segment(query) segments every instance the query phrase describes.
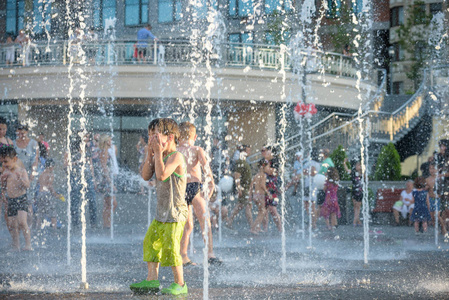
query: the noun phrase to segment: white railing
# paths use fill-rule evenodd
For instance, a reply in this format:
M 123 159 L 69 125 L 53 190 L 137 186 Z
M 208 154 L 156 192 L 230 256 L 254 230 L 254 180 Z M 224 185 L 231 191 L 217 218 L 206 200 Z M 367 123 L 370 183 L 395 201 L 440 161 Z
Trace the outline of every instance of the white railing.
M 76 64 L 90 64 L 101 65 L 114 64 L 121 65 L 139 63 L 136 54 L 136 41 L 99 41 L 95 43 L 89 43 L 73 44 L 68 41 L 57 41 L 32 43 L 22 48 L 17 44 L 15 44 L 13 66 L 64 65 L 71 61 Z M 280 47 L 271 45 L 261 44 L 225 43 L 218 46 L 210 58 L 222 66 L 237 67 L 252 67 L 266 69 L 278 69 L 281 65 Z M 145 63 L 150 64 L 164 63 L 169 64 L 190 64 L 195 53 L 197 61 L 205 61 L 207 52 L 200 45 L 194 46 L 187 41 L 160 41 L 148 44 L 146 51 Z M 348 77 L 355 77 L 356 69 L 352 58 L 338 53 L 309 50 L 304 50 L 303 54 L 309 56 L 315 70 L 307 70 L 311 72 L 323 69 L 325 73 Z M 8 49 L 4 44 L 0 49 L 0 67 L 5 67 Z M 291 59 L 287 51 L 284 63 L 287 69 L 291 69 Z

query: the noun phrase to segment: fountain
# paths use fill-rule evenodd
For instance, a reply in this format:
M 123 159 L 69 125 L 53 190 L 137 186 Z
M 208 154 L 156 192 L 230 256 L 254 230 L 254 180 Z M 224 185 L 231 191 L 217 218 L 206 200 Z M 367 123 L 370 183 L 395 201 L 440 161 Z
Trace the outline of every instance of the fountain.
M 254 33 L 254 41 L 242 37 L 270 22 L 260 2 L 252 1 L 235 2 L 236 6 L 254 13 L 240 20 L 226 20 L 225 8 L 210 2 L 192 0 L 181 14 L 190 14 L 191 31 L 182 35 L 183 25 L 174 24 L 171 32 L 164 32 L 160 24 L 153 26 L 171 39 L 159 41 L 150 64 L 134 64 L 126 54 L 130 46 L 129 37 L 135 28 L 122 28 L 121 16 L 132 11 L 129 5 L 114 18 L 104 17 L 104 41 L 99 42 L 95 65 L 86 66 L 84 51 L 64 52 L 72 48 L 72 41 L 57 43 L 45 25 L 45 45 L 36 44 L 39 51 L 53 57 L 47 65 L 35 62 L 39 56 L 33 51 L 29 65 L 0 70 L 5 82 L 0 114 L 6 116 L 6 101 L 19 101 L 19 117 L 34 125 L 33 130 L 48 130 L 55 146 L 52 154 L 59 158 L 67 151 L 68 157 L 67 177 L 57 176 L 56 181 L 67 193 L 67 207 L 58 206 L 57 211 L 68 215 L 62 220 L 67 238 L 38 236 L 34 254 L 10 252 L 3 242 L 0 248 L 6 254 L 0 261 L 0 295 L 16 294 L 25 297 L 31 293 L 40 297 L 57 294 L 69 297 L 79 295 L 80 289 L 88 295 L 129 297 L 129 283 L 142 279 L 141 246 L 143 236 L 152 219 L 154 195 L 151 187 L 146 197 L 139 197 L 131 186 L 143 184 L 133 161 L 128 172 L 122 164 L 115 185 L 125 178 L 128 189 L 111 190 L 112 196 L 120 196 L 120 209 L 114 212 L 111 196 L 111 227 L 108 233 L 86 225 L 87 183 L 85 176 L 87 165 L 86 157 L 82 156 L 79 183 L 81 187 L 81 237 L 72 226 L 72 195 L 75 188 L 71 179 L 74 164 L 71 138 L 78 133 L 82 137 L 81 148 L 87 147 L 83 137 L 93 128 L 112 135 L 120 148 L 122 157 L 135 149 L 131 136 L 146 129 L 149 119 L 157 116 L 195 123 L 203 137 L 198 143 L 210 154 L 212 137 L 232 136 L 231 145 L 245 139 L 259 147 L 269 139 L 277 141 L 280 149 L 280 205 L 282 220 L 282 233 L 271 230 L 258 236 L 247 233 L 244 219 L 237 219 L 238 230 L 222 229 L 222 188 L 217 188 L 218 220 L 218 255 L 225 263 L 220 267 L 210 267 L 208 263 L 208 226 L 201 234 L 191 235 L 191 256 L 202 262 L 201 268 L 188 267 L 184 270 L 192 298 L 257 298 L 261 296 L 279 299 L 325 297 L 334 292 L 337 297 L 374 297 L 386 292 L 393 297 L 406 295 L 441 299 L 449 290 L 443 283 L 449 269 L 431 262 L 445 260 L 449 245 L 438 240 L 438 219 L 435 225 L 435 247 L 428 236 L 410 237 L 407 228 L 393 228 L 380 224 L 386 235 L 370 236 L 371 217 L 368 188 L 383 188 L 382 184 L 369 180 L 377 134 L 383 129 L 379 121 L 386 112 L 373 111 L 369 103 L 382 92 L 372 82 L 370 42 L 372 32 L 371 1 L 363 1 L 363 16 L 354 17 L 351 22 L 359 30 L 353 43 L 355 67 L 346 72 L 342 67 L 348 58 L 327 52 L 321 34 L 329 7 L 326 0 L 317 8 L 314 1 L 306 0 L 289 15 L 284 4 L 280 3 L 281 36 L 287 30 L 289 21 L 299 21 L 292 42 L 276 46 L 256 43 L 263 40 Z M 352 147 L 345 153 L 356 153 L 361 161 L 363 177 L 363 235 L 355 228 L 342 224 L 337 234 L 312 231 L 313 215 L 311 200 L 307 215 L 304 203 L 306 179 L 312 195 L 314 182 L 312 176 L 301 178 L 301 191 L 295 200 L 284 188 L 292 152 L 301 151 L 304 160 L 312 161 L 312 148 L 332 146 L 342 140 L 345 136 Z M 320 96 L 333 94 L 344 83 L 343 91 L 335 101 L 340 102 L 343 96 L 356 98 L 347 115 L 337 111 L 325 116 Z M 87 17 L 73 13 L 70 1 L 66 1 L 65 17 L 68 22 L 68 36 L 73 35 L 76 27 L 84 28 L 90 21 Z M 62 129 L 57 115 L 44 115 L 34 122 L 35 106 L 50 106 L 61 99 L 68 103 L 55 105 L 64 112 Z M 429 43 L 436 49 L 442 48 L 448 38 L 443 16 L 436 17 L 436 28 L 443 28 L 440 35 L 429 37 Z M 294 102 L 305 109 L 295 124 L 291 113 Z M 410 275 L 416 266 L 427 273 L 427 279 Z M 237 31 L 241 40 L 233 44 L 223 40 Z M 39 82 L 56 95 L 47 98 L 35 82 Z M 166 284 L 172 271 L 161 269 L 161 283 Z M 49 2 L 44 0 L 41 13 L 43 25 Z M 203 243 L 202 255 L 194 254 L 194 246 Z M 2 226 L 0 239 L 7 241 L 9 237 Z M 391 127 L 396 126 L 396 115 L 390 114 Z M 218 173 L 225 167 L 220 154 Z M 223 153 L 230 150 L 219 144 L 218 152 Z M 417 94 L 416 98 L 427 104 L 428 99 Z M 22 88 L 22 99 L 16 91 L 16 84 Z M 145 10 L 145 1 L 140 1 L 139 11 Z M 432 91 L 437 99 L 442 98 L 440 91 Z M 62 58 L 57 57 L 57 47 L 61 47 Z M 388 129 L 382 137 L 396 134 Z M 321 116 L 310 116 L 317 108 Z M 59 84 L 57 77 L 64 77 L 65 83 Z M 41 82 L 34 73 L 47 78 Z M 42 119 L 52 124 L 44 128 Z M 62 99 L 57 89 L 64 91 Z M 411 107 L 406 114 L 416 112 Z M 36 91 L 26 90 L 31 85 Z M 203 19 L 205 5 L 208 11 Z M 438 60 L 444 55 L 437 52 Z M 206 195 L 208 182 L 204 182 Z M 291 128 L 296 131 L 289 137 Z

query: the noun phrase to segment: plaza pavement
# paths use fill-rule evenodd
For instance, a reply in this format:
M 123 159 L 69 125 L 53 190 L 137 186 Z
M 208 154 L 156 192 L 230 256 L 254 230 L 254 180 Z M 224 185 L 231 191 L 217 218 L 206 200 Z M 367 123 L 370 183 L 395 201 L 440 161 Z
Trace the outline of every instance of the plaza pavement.
M 363 259 L 363 228 L 342 225 L 333 234 L 325 230 L 323 222 L 319 222 L 321 231 L 313 234 L 311 248 L 307 234 L 303 240 L 299 222 L 292 217 L 286 217 L 286 272 L 282 273 L 282 244 L 280 236 L 272 223 L 268 233 L 255 236 L 249 233 L 242 213 L 233 225 L 237 230 L 224 229 L 221 244 L 215 231 L 215 253 L 224 261 L 222 267 L 210 266 L 209 271 L 209 299 L 437 299 L 449 299 L 449 245 L 440 239 L 440 244 L 435 247 L 433 229 L 428 233 L 416 236 L 412 227 L 372 226 L 370 234 L 369 265 L 365 266 Z M 47 229 L 33 236 L 33 252 L 10 252 L 10 235 L 1 221 L 0 229 L 0 299 L 172 299 L 168 296 L 134 296 L 129 290 L 128 285 L 146 277 L 146 265 L 142 260 L 142 240 L 146 230 L 147 210 L 129 205 L 126 211 L 135 218 L 119 219 L 122 212 L 118 211 L 113 241 L 107 231 L 88 227 L 87 242 L 87 274 L 88 290 L 79 289 L 81 278 L 81 257 L 79 229 L 75 229 L 73 235 L 71 265 L 67 264 L 65 227 L 55 232 Z M 189 288 L 189 295 L 180 299 L 203 299 L 204 275 L 203 262 L 203 245 L 197 229 L 194 238 L 194 252 L 191 259 L 200 265 L 185 268 L 185 279 Z M 172 281 L 171 268 L 161 268 L 160 275 L 161 285 L 168 286 Z M 147 201 L 133 195 L 134 203 Z

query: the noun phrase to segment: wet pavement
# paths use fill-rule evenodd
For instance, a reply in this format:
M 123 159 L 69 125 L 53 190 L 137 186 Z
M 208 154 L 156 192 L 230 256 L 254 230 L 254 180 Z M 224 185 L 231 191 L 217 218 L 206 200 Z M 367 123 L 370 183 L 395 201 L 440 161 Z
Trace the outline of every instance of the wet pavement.
M 282 245 L 280 236 L 272 223 L 269 232 L 258 236 L 251 235 L 241 215 L 233 227 L 241 230 L 224 229 L 221 244 L 215 231 L 215 252 L 225 263 L 221 266 L 209 266 L 208 293 L 210 299 L 399 299 L 449 299 L 449 245 L 440 239 L 439 246 L 435 245 L 433 227 L 430 233 L 415 235 L 412 227 L 373 226 L 370 230 L 370 242 L 369 265 L 364 264 L 363 228 L 344 225 L 338 227 L 334 233 L 328 232 L 320 221 L 320 231 L 313 234 L 311 248 L 307 233 L 304 240 L 298 226 L 291 218 L 286 224 L 286 272 L 282 273 Z M 128 298 L 145 299 L 171 299 L 167 296 L 135 296 L 129 291 L 128 285 L 146 277 L 146 265 L 142 260 L 142 242 L 147 224 L 141 220 L 135 224 L 116 224 L 113 241 L 107 230 L 88 228 L 87 243 L 87 274 L 88 290 L 81 290 L 81 236 L 75 229 L 71 247 L 71 265 L 67 264 L 67 245 L 64 228 L 57 231 L 46 229 L 33 237 L 34 252 L 10 252 L 10 236 L 2 222 L 0 232 L 0 299 L 124 299 Z M 203 244 L 197 230 L 194 239 L 194 252 L 191 259 L 200 265 L 184 268 L 185 278 L 189 288 L 189 295 L 180 299 L 203 299 L 204 292 Z M 162 286 L 168 286 L 173 280 L 171 268 L 160 268 L 160 278 Z

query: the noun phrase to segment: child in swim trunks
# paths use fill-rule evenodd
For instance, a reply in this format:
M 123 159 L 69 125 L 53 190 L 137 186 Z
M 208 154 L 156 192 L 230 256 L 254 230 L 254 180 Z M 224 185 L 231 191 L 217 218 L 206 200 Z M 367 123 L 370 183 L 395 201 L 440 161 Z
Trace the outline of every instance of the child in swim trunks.
M 30 184 L 26 170 L 18 166 L 18 158 L 15 150 L 12 146 L 1 147 L 0 155 L 3 165 L 4 170 L 0 178 L 2 189 L 2 198 L 7 199 L 8 215 L 8 221 L 12 229 L 13 248 L 20 251 L 19 229 L 23 233 L 25 240 L 25 246 L 22 250 L 31 251 L 31 243 L 30 230 L 27 223 L 28 204 L 27 197 L 27 190 L 30 186 Z
M 39 185 L 39 193 L 37 199 L 38 212 L 37 215 L 37 224 L 41 226 L 42 218 L 45 217 L 51 217 L 51 225 L 55 230 L 57 225 L 56 212 L 56 204 L 55 206 L 56 198 L 60 198 L 60 195 L 56 193 L 53 186 L 54 176 L 53 169 L 55 164 L 52 158 L 46 160 L 45 165 L 44 171 L 40 174 L 38 179 Z
M 193 229 L 193 223 L 192 206 L 201 228 L 202 232 L 205 232 L 205 226 L 207 226 L 208 240 L 208 258 L 209 263 L 218 265 L 222 263 L 215 255 L 213 251 L 213 241 L 210 218 L 208 218 L 206 213 L 208 208 L 206 204 L 205 197 L 211 198 L 215 188 L 211 169 L 209 164 L 210 159 L 202 148 L 193 144 L 197 138 L 195 126 L 187 121 L 180 124 L 180 143 L 179 150 L 185 157 L 187 161 L 187 177 L 186 200 L 189 209 L 188 218 L 184 229 L 184 233 L 181 242 L 181 254 L 184 266 L 195 265 L 190 260 L 187 254 L 190 235 Z M 204 182 L 207 186 L 207 191 L 202 192 L 203 186 L 202 170 L 205 175 Z
M 267 213 L 265 199 L 266 195 L 270 200 L 273 200 L 272 196 L 269 192 L 267 188 L 266 182 L 267 178 L 263 168 L 267 165 L 267 161 L 265 159 L 261 159 L 258 164 L 259 170 L 257 174 L 252 179 L 249 191 L 249 199 L 254 201 L 258 208 L 258 214 L 255 220 L 252 225 L 250 232 L 254 234 L 258 234 L 261 229 L 260 226 L 264 218 Z M 254 192 L 252 191 L 254 187 Z
M 160 283 L 158 279 L 159 266 L 171 266 L 174 277 L 174 283 L 160 291 L 164 294 L 180 295 L 188 293 L 187 285 L 184 281 L 182 258 L 180 254 L 180 244 L 188 211 L 185 196 L 187 176 L 185 158 L 177 149 L 177 145 L 179 137 L 179 127 L 174 120 L 166 118 L 152 120 L 148 126 L 149 136 L 148 153 L 141 171 L 142 178 L 147 181 L 156 175 L 156 184 L 157 206 L 155 218 L 148 229 L 143 242 L 143 260 L 147 262 L 148 270 L 147 278 L 141 282 L 129 285 L 131 290 L 137 293 L 159 292 L 160 288 Z

